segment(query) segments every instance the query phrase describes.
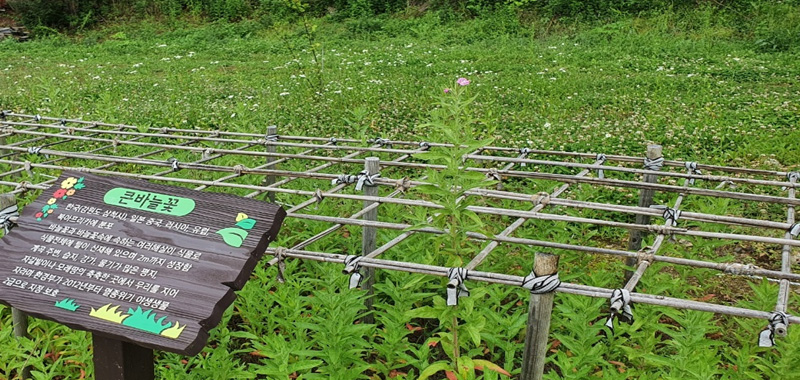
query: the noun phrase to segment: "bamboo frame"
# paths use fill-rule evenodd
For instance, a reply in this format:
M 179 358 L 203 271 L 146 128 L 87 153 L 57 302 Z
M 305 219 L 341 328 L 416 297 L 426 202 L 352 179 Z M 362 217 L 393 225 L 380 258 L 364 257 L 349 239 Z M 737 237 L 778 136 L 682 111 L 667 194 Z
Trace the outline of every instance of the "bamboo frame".
M 787 172 L 713 165 L 697 165 L 701 169 L 722 175 L 647 170 L 629 166 L 641 163 L 642 158 L 623 155 L 607 155 L 605 160 L 585 164 L 574 160 L 597 159 L 594 153 L 566 152 L 487 146 L 465 156 L 464 170 L 500 175 L 503 179 L 555 181 L 559 184 L 543 204 L 540 194 L 485 189 L 471 190 L 468 195 L 496 203 L 503 200 L 532 205 L 528 211 L 493 205 L 469 206 L 470 210 L 490 218 L 514 218 L 513 222 L 498 234 L 468 233 L 469 238 L 488 242 L 466 265 L 469 280 L 520 286 L 523 277 L 501 273 L 484 272 L 476 270 L 496 248 L 502 245 L 519 245 L 640 259 L 640 264 L 625 288 L 631 291 L 653 262 L 716 270 L 729 275 L 743 275 L 780 281 L 780 290 L 775 310 L 786 312 L 789 301 L 791 281 L 800 281 L 800 274 L 792 273 L 790 263 L 792 247 L 800 245 L 788 231 L 795 222 L 795 208 L 800 202 L 795 196 L 797 185 Z M 29 168 L 52 171 L 71 169 L 106 175 L 116 175 L 194 187 L 199 190 L 215 187 L 219 190 L 250 190 L 247 198 L 270 192 L 281 203 L 283 194 L 308 197 L 295 206 L 287 205 L 290 217 L 332 225 L 289 249 L 281 249 L 283 257 L 342 263 L 345 256 L 306 249 L 340 228 L 349 225 L 401 232 L 364 257 L 360 264 L 366 267 L 445 276 L 449 268 L 376 258 L 417 233 L 441 234 L 447 232 L 428 227 L 409 230 L 411 224 L 378 220 L 363 220 L 359 218 L 389 204 L 415 209 L 426 208 L 434 211 L 442 207 L 404 191 L 427 183 L 423 171 L 442 168 L 418 161 L 413 154 L 430 149 L 447 148 L 450 144 L 396 140 L 378 140 L 364 146 L 359 139 L 279 135 L 275 142 L 258 133 L 252 133 L 153 127 L 141 129 L 135 126 L 28 115 L 6 112 L 6 120 L 0 120 L 0 135 L 14 141 L 1 146 L 7 153 L 0 157 L 0 164 L 12 166 L 0 175 L 0 186 L 11 187 L 11 193 L 47 189 L 53 180 L 25 183 L 12 176 Z M 787 218 L 781 221 L 757 219 L 743 215 L 729 215 L 683 210 L 681 221 L 719 224 L 726 232 L 660 225 L 639 225 L 622 221 L 564 215 L 562 210 L 597 210 L 614 214 L 660 216 L 659 211 L 643 207 L 570 199 L 568 191 L 575 184 L 631 190 L 644 189 L 677 194 L 674 208 L 680 207 L 686 195 L 727 198 L 736 201 L 787 205 Z M 659 255 L 658 250 L 666 241 L 667 234 L 781 245 L 782 249 L 781 270 L 758 268 L 735 262 L 717 262 Z M 575 223 L 583 228 L 605 228 L 649 231 L 659 233 L 651 249 L 642 252 L 516 237 L 511 235 L 531 221 Z M 347 190 L 348 184 L 319 185 L 314 189 L 286 188 L 299 178 L 308 183 L 329 183 L 340 176 L 328 172 L 338 165 L 355 172 L 354 166 L 365 163 L 361 155 L 368 153 L 396 158 L 381 158 L 382 176 L 374 182 L 382 188 L 397 188 L 383 196 L 355 194 Z M 631 293 L 634 302 L 763 319 L 770 318 L 770 312 L 642 293 Z M 327 198 L 348 202 L 369 202 L 348 217 L 321 215 L 303 209 Z M 179 164 L 182 171 L 170 170 L 170 162 L 147 158 L 169 152 L 200 153 L 203 158 Z M 607 299 L 613 290 L 565 283 L 557 291 Z M 588 175 L 597 170 L 628 176 L 659 175 L 660 181 L 653 184 L 617 178 L 599 178 Z M 252 168 L 211 163 L 222 157 L 263 158 L 265 163 Z M 745 184 L 749 192 L 720 190 L 688 185 L 691 179 L 706 182 Z M 117 170 L 118 164 L 132 164 L 165 169 L 152 174 L 127 173 Z M 52 156 L 43 162 L 30 162 L 16 158 L 32 147 L 42 147 L 39 153 Z M 82 142 L 100 144 L 83 152 L 72 152 L 59 148 L 67 142 Z M 109 152 L 118 146 L 132 146 L 151 150 L 132 157 Z M 289 160 L 300 161 L 312 167 L 301 171 L 274 169 Z M 581 169 L 577 174 L 560 174 L 544 171 L 530 171 L 521 164 L 551 170 Z M 780 237 L 744 233 L 732 228 L 760 227 L 759 234 L 780 231 Z M 190 179 L 192 170 L 221 176 L 212 180 Z M 681 168 L 686 162 L 666 160 L 664 167 Z M 420 173 L 414 181 L 396 172 L 400 171 Z M 684 186 L 665 184 L 671 179 L 684 179 Z M 196 146 L 200 142 L 217 144 L 213 149 Z M 268 176 L 276 179 L 265 187 L 260 180 Z M 76 158 L 84 161 L 79 168 L 70 165 Z M 789 316 L 790 323 L 800 323 L 800 317 Z M 778 187 L 788 187 L 788 195 L 783 195 Z M 252 149 L 260 146 L 269 146 L 269 151 Z M 276 264 L 280 258 L 276 256 L 268 264 Z M 243 183 L 233 183 L 232 179 L 242 179 Z

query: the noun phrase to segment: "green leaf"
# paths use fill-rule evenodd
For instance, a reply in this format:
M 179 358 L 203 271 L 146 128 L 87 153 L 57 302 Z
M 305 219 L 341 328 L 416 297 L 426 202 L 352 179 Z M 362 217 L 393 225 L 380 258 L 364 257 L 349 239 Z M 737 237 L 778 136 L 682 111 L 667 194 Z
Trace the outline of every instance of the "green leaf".
M 443 361 L 439 361 L 432 364 L 424 369 L 420 374 L 419 380 L 424 380 L 436 373 L 440 371 L 447 370 L 451 369 L 449 363 Z
M 217 231 L 216 233 L 220 234 L 225 242 L 227 244 L 233 247 L 239 248 L 248 235 L 247 231 L 237 228 L 227 228 Z
M 237 226 L 242 228 L 248 230 L 252 229 L 256 223 L 256 220 L 255 220 L 251 218 L 246 218 L 236 223 Z
M 498 365 L 491 362 L 487 360 L 479 359 L 473 359 L 473 364 L 474 362 L 475 367 L 482 366 L 484 371 L 488 370 L 487 369 L 510 377 L 511 374 Z
M 465 330 L 474 344 L 476 345 L 474 346 L 480 346 L 481 339 L 480 332 L 480 328 L 471 324 L 466 324 L 464 327 Z

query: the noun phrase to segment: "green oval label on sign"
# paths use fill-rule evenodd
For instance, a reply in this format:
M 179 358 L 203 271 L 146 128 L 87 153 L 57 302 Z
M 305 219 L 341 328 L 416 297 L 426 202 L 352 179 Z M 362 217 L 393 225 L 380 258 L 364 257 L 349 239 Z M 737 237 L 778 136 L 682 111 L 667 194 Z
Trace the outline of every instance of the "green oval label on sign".
M 193 199 L 144 191 L 122 188 L 115 188 L 108 191 L 104 196 L 104 202 L 109 205 L 122 207 L 152 212 L 174 216 L 183 216 L 187 215 L 193 211 L 195 207 L 195 202 Z

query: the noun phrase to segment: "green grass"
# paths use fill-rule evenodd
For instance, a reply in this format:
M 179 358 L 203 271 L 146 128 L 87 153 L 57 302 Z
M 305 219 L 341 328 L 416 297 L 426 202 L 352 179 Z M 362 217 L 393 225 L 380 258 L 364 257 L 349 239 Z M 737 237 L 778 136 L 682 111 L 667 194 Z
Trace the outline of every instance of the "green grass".
M 433 14 L 414 19 L 386 18 L 366 31 L 357 24 L 320 22 L 317 49 L 324 57 L 324 66 L 314 69 L 308 40 L 299 29 L 284 25 L 269 30 L 252 21 L 203 25 L 144 23 L 108 27 L 77 38 L 54 37 L 21 44 L 0 42 L 0 108 L 29 113 L 149 126 L 264 132 L 267 125 L 278 125 L 280 134 L 350 137 L 386 137 L 418 140 L 435 98 L 458 77 L 470 78 L 476 114 L 495 128 L 496 145 L 637 155 L 651 142 L 663 144 L 666 157 L 707 163 L 787 170 L 800 167 L 800 87 L 800 53 L 795 49 L 768 53 L 752 38 L 741 38 L 720 23 L 690 24 L 672 14 L 626 19 L 600 26 L 555 23 L 543 36 L 544 24 L 521 25 L 500 16 L 449 24 Z M 445 358 L 447 328 L 429 313 L 443 303 L 444 279 L 382 271 L 378 280 L 375 325 L 350 323 L 362 316 L 362 291 L 348 291 L 339 265 L 288 261 L 288 283 L 277 284 L 275 269 L 259 267 L 201 355 L 189 358 L 159 352 L 156 375 L 165 379 L 301 378 L 306 379 L 415 378 L 431 364 Z M 791 327 L 789 336 L 771 350 L 755 347 L 763 322 L 639 305 L 634 326 L 622 325 L 608 341 L 599 336 L 607 301 L 560 294 L 556 298 L 547 378 L 676 379 L 788 379 L 796 376 L 800 330 Z M 467 283 L 474 295 L 460 307 L 460 334 L 478 339 L 464 339 L 462 354 L 494 362 L 513 374 L 519 373 L 528 297 L 522 289 Z M 32 338 L 13 343 L 10 310 L 0 306 L 0 379 L 13 377 L 26 364 L 40 379 L 93 377 L 89 335 L 44 321 L 32 323 Z M 649 292 L 675 296 L 715 294 L 718 300 L 769 311 L 773 307 L 777 289 L 773 284 L 736 279 L 743 288 L 732 290 L 711 271 L 679 267 L 676 273 L 654 264 L 640 285 Z M 562 251 L 562 278 L 598 286 L 619 287 L 622 267 L 618 261 Z M 541 223 L 541 228 L 520 230 L 518 236 L 590 244 L 623 241 L 624 232 L 580 231 L 564 223 Z M 480 269 L 522 274 L 530 268 L 531 249 L 500 247 Z M 360 252 L 360 229 L 347 228 L 310 248 L 345 254 Z M 431 263 L 428 238 L 416 237 L 387 253 L 385 257 Z M 324 224 L 288 221 L 276 245 L 288 246 L 328 227 Z M 711 260 L 724 260 L 725 249 L 699 239 L 686 239 L 694 248 L 670 253 Z M 634 202 L 635 193 L 617 193 L 577 185 L 575 199 Z M 319 206 L 322 214 L 347 216 L 358 208 L 328 199 Z M 742 207 L 689 198 L 686 205 L 697 208 Z M 409 210 L 391 205 L 380 208 L 386 222 Z M 296 205 L 302 197 L 280 195 L 280 201 Z M 322 88 L 306 79 L 322 72 Z M 541 192 L 552 188 L 553 182 L 535 181 Z M 118 155 L 140 153 L 137 149 L 120 147 Z M 229 156 L 214 162 L 226 166 L 236 161 Z M 291 188 L 309 188 L 307 181 L 297 181 Z M 395 236 L 381 231 L 379 244 Z M 797 300 L 792 297 L 790 311 L 796 314 Z

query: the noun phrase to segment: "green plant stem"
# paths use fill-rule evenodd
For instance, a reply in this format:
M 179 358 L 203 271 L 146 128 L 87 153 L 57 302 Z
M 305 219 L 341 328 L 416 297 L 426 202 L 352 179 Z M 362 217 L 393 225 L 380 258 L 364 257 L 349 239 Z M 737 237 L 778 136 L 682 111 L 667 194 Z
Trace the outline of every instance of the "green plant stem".
M 452 326 L 453 342 L 454 368 L 458 371 L 458 359 L 460 355 L 460 352 L 458 340 L 458 323 L 456 314 L 454 314 L 452 318 Z M 457 308 L 456 311 L 457 313 Z

